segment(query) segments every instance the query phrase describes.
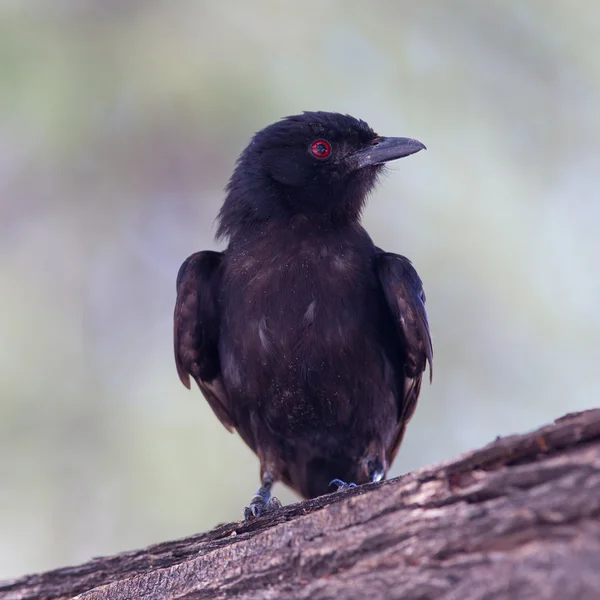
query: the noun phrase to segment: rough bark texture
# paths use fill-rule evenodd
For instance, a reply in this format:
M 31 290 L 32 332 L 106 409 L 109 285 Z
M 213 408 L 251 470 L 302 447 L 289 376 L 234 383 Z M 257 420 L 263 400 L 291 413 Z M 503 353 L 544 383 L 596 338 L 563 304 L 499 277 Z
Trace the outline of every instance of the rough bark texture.
M 283 508 L 278 514 L 248 523 L 229 523 L 203 534 L 176 541 L 153 545 L 143 550 L 95 559 L 85 564 L 0 583 L 1 600 L 70 598 L 79 593 L 84 600 L 177 598 L 320 599 L 387 598 L 453 600 L 489 599 L 600 599 L 600 409 L 568 415 L 533 433 L 503 438 L 455 460 L 382 483 L 363 486 Z

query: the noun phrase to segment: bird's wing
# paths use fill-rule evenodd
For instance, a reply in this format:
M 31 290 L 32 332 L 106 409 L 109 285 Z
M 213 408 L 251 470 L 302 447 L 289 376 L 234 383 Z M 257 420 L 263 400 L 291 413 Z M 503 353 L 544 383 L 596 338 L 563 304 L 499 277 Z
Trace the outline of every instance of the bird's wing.
M 405 358 L 403 388 L 398 397 L 398 416 L 399 430 L 393 446 L 389 449 L 388 462 L 391 463 L 401 443 L 407 423 L 414 413 L 420 392 L 423 374 L 429 362 L 430 382 L 432 378 L 433 351 L 425 305 L 425 295 L 421 281 L 415 269 L 407 258 L 399 255 L 378 251 L 375 258 L 376 270 L 385 298 L 396 325 L 396 334 Z
M 195 380 L 216 415 L 226 428 L 232 432 L 234 424 L 228 405 L 228 399 L 222 380 L 218 348 L 220 323 L 218 300 L 222 253 L 210 251 L 196 253 L 187 258 L 180 268 L 177 278 L 177 296 L 174 314 L 174 348 L 177 371 L 183 384 L 190 389 L 190 374 Z

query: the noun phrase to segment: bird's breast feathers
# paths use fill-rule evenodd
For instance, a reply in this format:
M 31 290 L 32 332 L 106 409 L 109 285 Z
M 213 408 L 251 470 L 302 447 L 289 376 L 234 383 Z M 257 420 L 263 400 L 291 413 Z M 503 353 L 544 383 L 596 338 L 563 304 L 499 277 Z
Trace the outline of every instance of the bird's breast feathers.
M 244 381 L 247 373 L 263 370 L 285 370 L 291 378 L 295 372 L 297 379 L 306 379 L 313 370 L 340 368 L 339 363 L 364 353 L 375 332 L 370 331 L 373 315 L 376 311 L 375 277 L 369 257 L 357 250 L 305 244 L 262 260 L 256 255 L 244 254 L 232 257 L 225 271 L 223 294 L 223 337 L 234 342 L 229 348 L 235 347 L 235 356 L 224 357 L 224 374 L 240 374 L 232 379 Z

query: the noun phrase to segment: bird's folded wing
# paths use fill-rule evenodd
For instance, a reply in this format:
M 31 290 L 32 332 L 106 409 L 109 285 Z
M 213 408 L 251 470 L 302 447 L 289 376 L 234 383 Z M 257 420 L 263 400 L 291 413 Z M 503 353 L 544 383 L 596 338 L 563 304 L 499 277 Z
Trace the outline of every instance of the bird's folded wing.
M 416 271 L 408 259 L 399 255 L 379 251 L 375 258 L 376 270 L 387 303 L 394 319 L 399 343 L 404 350 L 405 359 L 403 392 L 399 398 L 398 416 L 400 427 L 397 439 L 391 454 L 395 454 L 401 441 L 407 423 L 414 413 L 420 391 L 423 372 L 429 362 L 430 380 L 432 376 L 433 351 L 425 305 L 425 296 L 422 283 Z
M 174 314 L 174 348 L 177 371 L 183 384 L 189 389 L 190 385 L 190 375 L 194 378 L 206 399 L 219 419 L 228 430 L 232 431 L 235 426 L 229 410 L 227 395 L 222 381 L 218 349 L 220 322 L 218 299 L 222 253 L 208 251 L 194 253 L 182 264 L 177 277 L 177 296 Z

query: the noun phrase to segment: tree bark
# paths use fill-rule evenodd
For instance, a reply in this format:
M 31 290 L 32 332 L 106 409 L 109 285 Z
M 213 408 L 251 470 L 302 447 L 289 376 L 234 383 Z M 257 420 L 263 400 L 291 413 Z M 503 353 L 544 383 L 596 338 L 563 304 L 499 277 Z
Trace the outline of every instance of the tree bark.
M 94 559 L 80 566 L 64 568 L 0 583 L 1 600 L 64 599 L 80 594 L 81 600 L 242 598 L 255 600 L 387 598 L 452 600 L 531 599 L 600 600 L 600 409 L 564 416 L 553 424 L 528 434 L 507 437 L 441 465 L 425 468 L 390 481 L 367 485 L 285 507 L 275 514 L 249 522 L 229 523 L 190 538 L 157 544 L 142 550 Z

